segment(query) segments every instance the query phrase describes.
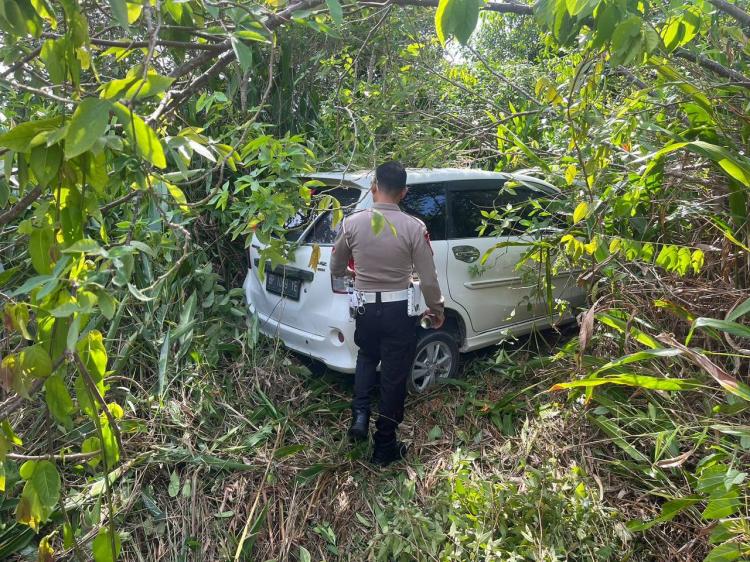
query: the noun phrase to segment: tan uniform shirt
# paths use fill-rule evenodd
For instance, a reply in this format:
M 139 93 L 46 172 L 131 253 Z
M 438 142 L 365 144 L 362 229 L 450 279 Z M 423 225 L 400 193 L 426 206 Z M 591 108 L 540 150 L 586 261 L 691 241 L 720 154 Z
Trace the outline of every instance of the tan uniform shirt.
M 331 266 L 332 275 L 339 277 L 344 277 L 350 257 L 354 260 L 356 277 L 355 288 L 360 291 L 371 292 L 399 291 L 409 288 L 414 270 L 418 274 L 421 290 L 427 305 L 431 311 L 442 314 L 444 309 L 443 298 L 438 281 L 427 229 L 422 221 L 401 211 L 397 204 L 375 203 L 372 208 L 385 215 L 386 225 L 378 235 L 372 229 L 372 210 L 366 210 L 352 214 L 343 221 L 341 230 L 334 244 Z M 395 236 L 390 224 L 395 228 Z

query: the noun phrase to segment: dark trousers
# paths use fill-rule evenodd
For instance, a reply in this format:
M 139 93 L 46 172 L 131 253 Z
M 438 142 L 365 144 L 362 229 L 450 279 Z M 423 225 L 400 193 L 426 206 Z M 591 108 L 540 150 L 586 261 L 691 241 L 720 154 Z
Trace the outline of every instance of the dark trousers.
M 376 443 L 387 443 L 394 440 L 397 427 L 403 419 L 407 377 L 410 373 L 416 348 L 416 330 L 417 318 L 408 316 L 406 300 L 401 302 L 375 303 L 364 305 L 364 312 L 357 315 L 356 320 L 355 342 L 359 348 L 355 376 L 353 409 L 370 411 L 370 394 L 377 381 L 376 369 L 380 362 L 380 390 L 379 411 L 374 438 Z

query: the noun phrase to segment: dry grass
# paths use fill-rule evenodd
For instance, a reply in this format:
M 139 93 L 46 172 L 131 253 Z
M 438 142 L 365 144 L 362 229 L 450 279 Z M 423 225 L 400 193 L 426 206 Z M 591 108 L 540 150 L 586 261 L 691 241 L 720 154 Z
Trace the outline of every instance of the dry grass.
M 123 560 L 234 560 L 240 538 L 245 534 L 242 560 L 296 560 L 302 546 L 317 560 L 363 560 L 376 525 L 374 513 L 383 491 L 402 473 L 415 482 L 417 496 L 426 505 L 458 448 L 479 453 L 476 469 L 516 480 L 526 466 L 539 466 L 553 458 L 564 467 L 576 463 L 586 469 L 595 488 L 621 512 L 623 522 L 632 514 L 643 515 L 645 500 L 618 496 L 619 483 L 609 478 L 591 455 L 589 444 L 597 439 L 577 408 L 555 402 L 562 397 L 537 394 L 562 377 L 570 377 L 571 364 L 559 363 L 530 375 L 510 375 L 486 357 L 476 358 L 467 365 L 466 385 L 443 385 L 427 395 L 411 398 L 400 436 L 412 445 L 408 463 L 380 471 L 366 462 L 367 446 L 351 446 L 345 438 L 351 380 L 330 373 L 320 379 L 271 351 L 233 364 L 219 374 L 182 376 L 183 383 L 172 388 L 162 408 L 152 405 L 142 413 L 150 420 L 148 434 L 134 437 L 128 448 L 134 451 L 152 450 L 151 454 L 128 474 L 127 484 L 119 489 L 120 504 L 130 507 L 123 516 L 130 540 L 123 541 Z M 513 435 L 505 435 L 498 426 L 502 416 L 508 416 Z M 498 402 L 510 402 L 498 412 Z

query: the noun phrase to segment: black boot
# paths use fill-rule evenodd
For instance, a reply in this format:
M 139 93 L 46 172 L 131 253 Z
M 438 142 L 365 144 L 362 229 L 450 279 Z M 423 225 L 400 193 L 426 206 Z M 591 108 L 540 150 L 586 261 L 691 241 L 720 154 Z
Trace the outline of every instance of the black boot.
M 408 449 L 407 445 L 395 439 L 386 443 L 381 443 L 375 442 L 371 462 L 376 465 L 384 467 L 396 461 L 402 460 L 406 456 Z
M 348 436 L 351 441 L 362 441 L 367 439 L 369 434 L 369 411 L 365 410 L 352 410 L 352 421 L 348 432 Z

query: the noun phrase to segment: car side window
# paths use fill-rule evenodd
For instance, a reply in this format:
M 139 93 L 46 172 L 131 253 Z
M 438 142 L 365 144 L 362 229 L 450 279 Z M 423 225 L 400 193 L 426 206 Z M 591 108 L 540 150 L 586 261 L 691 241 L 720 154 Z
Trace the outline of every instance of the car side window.
M 469 186 L 451 192 L 451 237 L 456 239 L 495 236 L 508 236 L 522 234 L 526 229 L 525 222 L 529 219 L 532 207 L 526 203 L 532 198 L 539 197 L 540 193 L 523 186 L 517 186 L 510 190 L 503 190 L 501 185 L 494 184 L 490 187 L 480 187 L 473 189 Z M 488 220 L 487 214 L 492 215 Z
M 432 241 L 446 240 L 446 206 L 447 200 L 445 184 L 439 183 L 431 183 L 427 184 L 416 184 L 410 187 L 400 206 L 403 211 L 422 220 L 427 228 Z

